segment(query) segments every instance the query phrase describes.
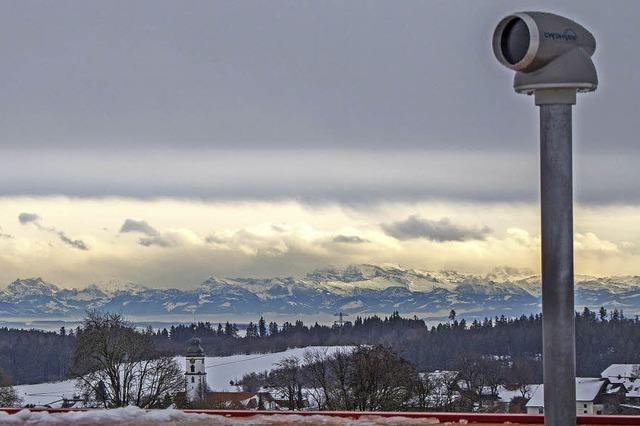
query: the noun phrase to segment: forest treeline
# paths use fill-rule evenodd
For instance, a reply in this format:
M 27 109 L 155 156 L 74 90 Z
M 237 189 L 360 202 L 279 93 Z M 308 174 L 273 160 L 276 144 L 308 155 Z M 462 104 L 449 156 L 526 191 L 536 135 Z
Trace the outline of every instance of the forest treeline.
M 459 320 L 452 310 L 448 322 L 429 327 L 418 317 L 406 318 L 395 312 L 387 317 L 372 316 L 356 318 L 341 325 L 308 325 L 300 321 L 278 324 L 261 318 L 247 327 L 246 334 L 241 337 L 237 326 L 231 323 L 217 324 L 206 322 L 173 326 L 168 329 L 144 331 L 152 340 L 157 352 L 166 355 L 182 354 L 188 339 L 195 335 L 200 338 L 207 355 L 218 356 L 282 351 L 288 348 L 327 345 L 379 345 L 390 348 L 400 356 L 414 364 L 419 371 L 445 370 L 454 368 L 455 354 L 462 352 L 529 360 L 536 381 L 541 382 L 542 318 L 540 314 L 515 318 L 497 317 L 471 321 Z M 57 332 L 0 328 L 0 369 L 16 384 L 59 380 L 69 378 L 78 331 L 62 329 Z M 577 375 L 582 376 L 598 376 L 611 363 L 640 363 L 640 318 L 625 318 L 623 311 L 601 309 L 597 312 L 586 309 L 576 315 Z

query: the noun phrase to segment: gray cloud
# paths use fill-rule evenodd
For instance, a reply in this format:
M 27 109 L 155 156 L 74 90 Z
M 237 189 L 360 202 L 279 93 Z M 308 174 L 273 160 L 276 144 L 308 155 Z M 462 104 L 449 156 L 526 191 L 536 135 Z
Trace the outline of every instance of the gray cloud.
M 69 246 L 81 250 L 86 251 L 90 250 L 88 246 L 84 241 L 77 239 L 73 239 L 67 236 L 66 233 L 53 227 L 46 227 L 41 222 L 41 217 L 37 214 L 24 212 L 19 214 L 18 218 L 19 222 L 23 225 L 33 224 L 39 230 L 57 235 L 60 241 Z
M 336 243 L 355 244 L 361 244 L 370 242 L 369 240 L 365 239 L 362 238 L 358 236 L 344 235 L 338 235 L 334 237 L 332 241 Z
M 408 200 L 537 201 L 537 120 L 532 98 L 512 93 L 512 73 L 497 63 L 487 42 L 497 21 L 508 11 L 529 7 L 525 1 L 501 2 L 426 2 L 422 0 L 353 2 L 296 2 L 275 0 L 262 4 L 221 1 L 189 3 L 188 7 L 169 0 L 141 0 L 124 8 L 116 2 L 87 3 L 68 0 L 45 4 L 28 0 L 0 3 L 0 40 L 15 41 L 0 57 L 5 82 L 0 110 L 0 193 L 4 195 L 62 195 L 86 197 L 120 196 L 142 198 L 167 197 L 218 199 L 293 199 L 307 201 L 368 202 L 372 200 Z M 640 203 L 640 170 L 633 161 L 640 153 L 635 122 L 619 112 L 637 110 L 640 81 L 634 73 L 640 66 L 634 43 L 617 43 L 613 40 L 636 40 L 640 1 L 617 1 L 603 9 L 600 0 L 582 0 L 579 12 L 571 0 L 539 0 L 535 7 L 570 14 L 594 32 L 599 46 L 594 57 L 603 89 L 581 97 L 576 109 L 576 201 L 586 204 Z M 329 154 L 317 155 L 316 149 L 325 149 Z M 347 149 L 358 154 L 343 155 Z
M 139 233 L 144 235 L 144 237 L 139 237 L 138 244 L 147 247 L 153 246 L 164 247 L 171 247 L 179 245 L 181 241 L 179 236 L 169 233 L 161 233 L 147 222 L 143 220 L 126 219 L 119 232 L 122 233 Z
M 30 223 L 39 223 L 40 218 L 39 215 L 32 213 L 24 213 L 24 212 L 19 214 L 18 219 L 20 223 L 24 225 Z
M 143 199 L 170 198 L 209 200 L 295 200 L 307 203 L 332 203 L 352 204 L 391 201 L 439 200 L 483 202 L 537 202 L 539 195 L 539 186 L 537 154 L 500 152 L 486 153 L 480 152 L 410 151 L 372 150 L 367 152 L 335 150 L 279 151 L 214 151 L 206 150 L 134 151 L 130 157 L 122 158 L 118 152 L 56 151 L 39 150 L 38 154 L 19 151 L 3 152 L 0 147 L 0 193 L 6 196 L 45 196 L 53 193 L 75 197 L 102 197 L 119 196 Z M 574 173 L 576 202 L 589 205 L 640 204 L 640 170 L 635 163 L 635 156 L 616 153 L 590 155 L 576 151 Z M 40 159 L 37 165 L 38 173 L 33 173 L 34 158 Z
M 225 240 L 213 234 L 206 237 L 205 238 L 205 242 L 209 244 L 221 244 L 225 242 Z
M 143 237 L 139 239 L 139 244 L 146 247 L 154 246 L 165 247 L 170 247 L 176 245 L 172 240 L 165 238 L 161 236 L 155 236 L 153 237 Z
M 147 221 L 142 220 L 126 219 L 121 228 L 119 232 L 122 233 L 141 233 L 150 237 L 156 236 L 159 234 L 157 230 L 146 222 Z
M 449 218 L 442 218 L 438 221 L 420 218 L 418 215 L 413 215 L 404 220 L 381 225 L 384 232 L 397 239 L 402 240 L 421 238 L 439 242 L 475 240 L 482 240 L 493 231 L 487 226 L 479 229 L 466 227 L 452 223 Z
M 506 13 L 529 6 L 527 2 L 468 2 L 464 1 L 428 2 L 418 0 L 354 2 L 307 2 L 295 4 L 287 0 L 263 2 L 190 2 L 187 6 L 168 0 L 143 0 L 123 7 L 119 2 L 86 3 L 69 0 L 46 3 L 26 0 L 18 2 L 3 2 L 0 8 L 0 40 L 14 40 L 13 49 L 4 49 L 0 64 L 5 80 L 0 116 L 4 144 L 38 147 L 63 146 L 90 148 L 95 146 L 268 147 L 396 147 L 400 149 L 428 146 L 441 149 L 501 149 L 532 149 L 531 143 L 514 144 L 524 133 L 535 139 L 536 129 L 531 98 L 514 95 L 511 85 L 512 73 L 497 63 L 487 42 L 497 21 Z M 583 0 L 578 11 L 571 0 L 538 0 L 535 7 L 570 14 L 594 32 L 600 44 L 594 58 L 605 90 L 580 104 L 581 146 L 603 150 L 637 149 L 634 120 L 621 120 L 618 111 L 635 110 L 640 83 L 631 71 L 640 67 L 634 44 L 609 42 L 615 40 L 636 40 L 640 6 L 636 1 L 613 2 L 604 11 L 600 0 Z M 76 34 L 95 34 L 80 39 Z M 500 97 L 504 102 L 486 101 Z
M 85 242 L 81 240 L 69 238 L 64 232 L 58 230 L 57 235 L 58 235 L 60 240 L 66 244 L 72 247 L 82 250 L 86 251 L 89 250 L 89 249 Z

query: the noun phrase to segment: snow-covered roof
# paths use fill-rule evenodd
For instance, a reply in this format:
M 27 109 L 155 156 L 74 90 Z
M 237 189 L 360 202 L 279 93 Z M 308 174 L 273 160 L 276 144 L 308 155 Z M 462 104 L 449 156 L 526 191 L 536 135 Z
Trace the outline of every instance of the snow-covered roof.
M 576 378 L 576 401 L 581 401 L 588 402 L 592 401 L 597 397 L 606 381 L 600 378 Z M 544 407 L 544 385 L 539 385 L 532 393 L 531 398 L 526 405 L 528 407 Z
M 640 364 L 612 364 L 601 373 L 601 377 L 607 379 L 612 383 L 624 385 L 627 390 L 626 396 L 631 397 L 640 397 Z
M 504 402 L 510 402 L 514 398 L 518 397 L 522 397 L 522 392 L 518 389 L 509 389 L 501 384 L 497 389 L 498 395 L 498 399 Z M 537 389 L 540 385 L 536 384 L 532 384 L 527 386 L 526 392 L 527 396 L 531 396 Z M 490 393 L 490 389 L 486 388 L 482 390 L 484 395 L 485 395 Z
M 422 372 L 418 374 L 422 378 L 428 377 L 428 378 L 436 380 L 454 380 L 458 376 L 459 372 L 451 370 L 436 370 L 432 372 Z
M 614 378 L 626 378 L 631 377 L 638 378 L 640 375 L 640 364 L 612 364 L 601 373 L 601 377 L 605 378 L 609 378 L 612 383 Z

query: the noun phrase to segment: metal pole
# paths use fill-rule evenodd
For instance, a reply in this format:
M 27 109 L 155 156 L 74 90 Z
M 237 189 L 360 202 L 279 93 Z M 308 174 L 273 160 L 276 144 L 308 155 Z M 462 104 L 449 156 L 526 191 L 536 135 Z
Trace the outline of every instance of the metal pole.
M 573 247 L 572 170 L 572 139 L 571 104 L 540 104 L 541 182 L 542 271 L 543 347 L 544 411 L 545 425 L 558 426 L 576 425 L 575 346 Z

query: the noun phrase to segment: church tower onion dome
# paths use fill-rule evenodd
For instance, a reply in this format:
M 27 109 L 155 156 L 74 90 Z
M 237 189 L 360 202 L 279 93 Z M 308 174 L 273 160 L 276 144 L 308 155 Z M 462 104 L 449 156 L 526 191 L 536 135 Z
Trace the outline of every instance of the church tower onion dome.
M 187 347 L 186 354 L 187 357 L 203 357 L 204 355 L 204 351 L 200 344 L 201 340 L 197 337 L 194 337 L 189 340 Z

